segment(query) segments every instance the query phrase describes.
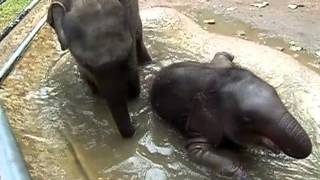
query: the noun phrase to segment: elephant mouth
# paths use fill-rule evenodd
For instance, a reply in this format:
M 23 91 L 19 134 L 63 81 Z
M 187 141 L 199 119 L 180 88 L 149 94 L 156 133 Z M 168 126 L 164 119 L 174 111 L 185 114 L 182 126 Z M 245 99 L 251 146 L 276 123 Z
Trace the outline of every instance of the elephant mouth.
M 276 154 L 280 154 L 281 150 L 280 150 L 279 146 L 278 146 L 270 139 L 266 137 L 262 137 L 261 141 L 263 146 L 270 150 L 274 153 Z

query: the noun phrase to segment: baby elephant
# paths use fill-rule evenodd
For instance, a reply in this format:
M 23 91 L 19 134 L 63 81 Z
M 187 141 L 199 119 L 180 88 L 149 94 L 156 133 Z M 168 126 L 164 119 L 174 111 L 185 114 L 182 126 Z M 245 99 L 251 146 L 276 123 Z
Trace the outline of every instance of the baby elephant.
M 68 49 L 75 58 L 79 68 L 81 75 L 88 83 L 94 92 L 98 92 L 107 101 L 113 117 L 122 136 L 127 137 L 133 136 L 135 130 L 130 120 L 127 105 L 127 99 L 139 96 L 140 90 L 140 83 L 137 65 L 152 61 L 143 42 L 142 27 L 137 0 L 54 0 L 49 8 L 48 15 L 48 22 L 55 31 L 61 46 L 63 50 Z
M 299 159 L 305 158 L 312 152 L 312 145 L 308 136 L 305 131 L 293 116 L 289 112 L 280 99 L 277 93 L 273 87 L 249 71 L 236 66 L 232 62 L 233 56 L 225 52 L 219 52 L 215 56 L 211 63 L 185 62 L 173 64 L 160 71 L 153 83 L 151 93 L 151 100 L 152 106 L 159 116 L 171 123 L 172 125 L 181 130 L 188 140 L 187 149 L 189 157 L 196 162 L 211 167 L 217 167 L 224 173 L 232 174 L 236 177 L 243 179 L 246 175 L 238 163 L 219 155 L 219 150 L 224 143 L 232 144 L 239 147 L 244 147 L 247 145 L 261 145 L 277 153 L 281 151 L 290 156 Z

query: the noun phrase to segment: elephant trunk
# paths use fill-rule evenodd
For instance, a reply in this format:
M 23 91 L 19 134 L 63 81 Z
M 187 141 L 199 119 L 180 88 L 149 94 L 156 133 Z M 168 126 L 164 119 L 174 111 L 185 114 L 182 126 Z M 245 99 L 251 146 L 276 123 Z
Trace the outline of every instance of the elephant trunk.
M 297 159 L 302 159 L 307 157 L 311 154 L 312 148 L 311 140 L 310 139 L 305 131 L 295 118 L 288 112 L 286 112 L 273 128 L 272 133 L 273 131 L 273 133 L 270 138 L 283 152 L 289 156 L 290 156 Z

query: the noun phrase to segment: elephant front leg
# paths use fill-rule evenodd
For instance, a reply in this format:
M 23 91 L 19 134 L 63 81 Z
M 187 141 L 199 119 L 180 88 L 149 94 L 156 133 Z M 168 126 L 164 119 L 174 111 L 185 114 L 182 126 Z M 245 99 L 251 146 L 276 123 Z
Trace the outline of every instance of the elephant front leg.
M 188 140 L 187 149 L 188 155 L 191 160 L 197 163 L 210 168 L 213 168 L 213 170 L 218 171 L 221 175 L 225 176 L 232 177 L 232 179 L 242 180 L 246 180 L 249 179 L 245 171 L 243 171 L 238 160 L 236 160 L 226 157 L 223 154 L 222 150 L 217 150 L 212 148 L 208 141 L 204 138 L 200 137 L 201 138 L 192 138 Z
M 127 98 L 128 88 L 126 83 L 121 81 L 110 84 L 99 84 L 99 90 L 104 98 L 106 99 L 108 105 L 111 112 L 113 118 L 122 137 L 128 138 L 133 136 L 135 132 L 135 129 L 132 123 L 131 124 L 131 119 L 128 111 Z

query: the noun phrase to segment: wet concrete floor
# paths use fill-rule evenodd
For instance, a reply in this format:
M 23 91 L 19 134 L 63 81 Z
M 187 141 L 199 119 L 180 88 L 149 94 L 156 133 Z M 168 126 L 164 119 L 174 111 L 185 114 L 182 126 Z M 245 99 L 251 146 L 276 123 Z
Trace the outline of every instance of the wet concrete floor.
M 294 51 L 289 48 L 295 46 L 299 46 L 298 42 L 294 42 L 296 45 L 290 45 L 290 42 L 278 36 L 270 36 L 267 31 L 262 30 L 257 28 L 242 21 L 219 14 L 214 14 L 210 8 L 193 8 L 190 6 L 183 6 L 179 7 L 175 7 L 186 15 L 191 18 L 199 24 L 205 29 L 210 32 L 216 33 L 229 36 L 234 36 L 261 44 L 269 46 L 290 55 L 303 64 L 314 71 L 320 74 L 320 62 L 317 56 L 313 53 L 309 51 L 305 48 L 300 51 Z M 213 25 L 204 23 L 204 21 L 212 18 L 217 22 Z

